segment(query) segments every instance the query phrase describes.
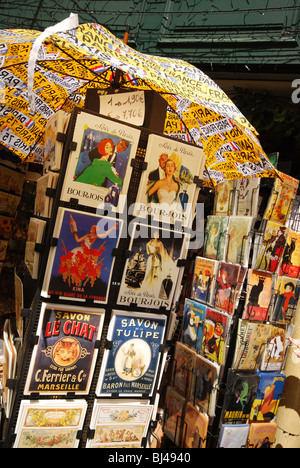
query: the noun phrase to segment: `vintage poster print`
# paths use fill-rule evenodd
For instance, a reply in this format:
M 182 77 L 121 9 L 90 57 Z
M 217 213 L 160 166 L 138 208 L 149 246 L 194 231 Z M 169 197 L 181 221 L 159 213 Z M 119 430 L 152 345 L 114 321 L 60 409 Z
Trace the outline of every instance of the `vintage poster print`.
M 199 189 L 194 182 L 194 177 L 202 178 L 205 159 L 202 148 L 156 135 L 150 135 L 148 141 L 145 159 L 148 165 L 142 176 L 135 206 L 134 215 L 145 219 L 149 214 L 156 220 L 166 221 L 172 224 L 179 223 L 184 226 L 190 226 L 193 217 L 194 207 Z
M 193 279 L 192 288 L 192 293 L 191 291 L 192 298 L 210 304 L 212 303 L 217 271 L 218 265 L 218 261 L 197 256 L 195 260 Z
M 235 351 L 233 369 L 252 370 L 258 369 L 259 364 L 270 335 L 270 325 L 260 322 L 254 322 L 240 319 L 238 323 L 238 332 Z
M 172 386 L 167 387 L 165 405 L 165 413 L 164 432 L 171 441 L 175 442 L 178 447 L 181 439 L 181 430 L 183 421 L 184 413 L 184 409 L 186 402 L 185 398 L 176 391 Z
M 198 354 L 195 356 L 194 373 L 192 382 L 191 397 L 191 401 L 211 417 L 215 416 L 215 411 L 217 391 L 217 386 L 220 366 L 213 362 Z
M 268 221 L 265 231 L 261 246 L 259 248 L 258 255 L 256 260 L 255 269 L 265 270 L 274 273 L 276 272 L 281 260 L 284 250 L 289 232 L 289 228 L 285 227 L 278 223 L 272 221 Z
M 223 424 L 221 428 L 220 436 L 218 444 L 218 448 L 225 448 L 230 449 L 234 448 L 236 449 L 245 448 L 247 441 L 249 432 L 250 424 Z
M 56 171 L 60 170 L 61 166 L 61 161 L 63 149 L 63 143 L 58 140 L 57 136 L 59 132 L 65 133 L 70 119 L 70 115 L 61 110 L 59 110 L 49 118 L 45 128 L 45 143 L 44 150 L 43 173 L 45 174 L 49 171 Z
M 272 221 L 280 223 L 285 224 L 290 214 L 297 191 L 299 185 L 299 181 L 286 174 L 279 172 L 280 178 L 275 178 L 273 189 L 269 199 L 267 207 L 264 214 L 264 219 L 272 220 Z
M 286 343 L 286 330 L 285 325 L 270 325 L 270 333 L 268 341 L 265 347 L 260 368 L 263 371 L 280 371 L 282 367 L 283 363 L 284 356 Z
M 245 178 L 243 179 L 239 179 L 235 181 L 235 203 L 234 214 L 238 216 L 250 216 L 255 217 L 257 216 L 259 200 L 259 196 L 260 178 Z
M 167 317 L 165 315 L 142 313 L 136 312 L 131 314 L 123 311 L 113 311 L 108 333 L 107 340 L 112 343 L 111 349 L 106 349 L 104 353 L 100 375 L 96 391 L 97 396 L 107 396 L 116 393 L 127 396 L 132 395 L 144 395 L 151 396 L 155 383 L 161 355 L 160 346 L 164 338 Z
M 183 437 L 183 441 L 182 446 L 185 448 L 206 448 L 206 441 L 209 419 L 207 415 L 198 411 L 190 402 L 188 402 L 185 411 L 184 424 Z
M 246 422 L 249 418 L 252 405 L 258 388 L 259 380 L 259 376 L 255 373 L 241 372 L 237 372 L 229 368 L 226 387 L 225 399 L 223 405 L 223 418 L 224 422 L 231 422 L 235 421 Z
M 290 230 L 285 247 L 282 257 L 280 266 L 279 270 L 279 274 L 291 277 L 292 278 L 300 278 L 300 233 L 295 231 Z
M 226 346 L 230 317 L 226 314 L 216 310 L 208 307 L 206 313 L 202 354 L 206 357 L 221 365 L 224 364 L 226 355 Z
M 95 207 L 105 202 L 110 203 L 113 210 L 120 212 L 119 199 L 120 194 L 127 194 L 132 170 L 130 162 L 135 157 L 141 130 L 82 111 L 77 115 L 73 138 L 77 145 L 76 150 L 70 152 L 63 186 L 61 195 L 61 199 L 68 202 L 72 198 L 78 199 L 80 204 Z
M 246 299 L 244 313 L 243 318 L 249 320 L 266 321 L 268 318 L 270 302 L 271 302 L 272 288 L 272 273 L 250 269 L 248 273 L 248 281 L 246 289 Z
M 188 236 L 171 230 L 138 225 L 134 223 L 133 228 L 130 245 L 131 254 L 125 265 L 124 271 L 117 301 L 118 305 L 128 306 L 132 303 L 136 303 L 140 307 L 144 308 L 153 307 L 158 309 L 162 307 L 170 309 L 179 274 L 182 267 L 177 266 L 177 260 L 185 258 L 188 245 Z
M 229 218 L 228 235 L 228 241 L 226 249 L 226 254 L 225 258 L 227 262 L 236 263 L 246 267 L 248 266 L 249 253 L 250 241 L 250 234 L 253 222 L 253 218 L 245 216 L 232 216 Z
M 223 262 L 219 262 L 214 295 L 215 299 L 214 302 L 214 306 L 232 315 L 234 312 L 235 307 L 237 298 L 236 292 L 239 287 L 240 265 Z
M 174 357 L 173 374 L 173 385 L 181 395 L 185 397 L 189 397 L 191 389 L 193 374 L 195 358 L 196 354 L 195 351 L 184 344 L 180 342 L 176 342 Z
M 227 243 L 227 233 L 229 218 L 228 216 L 219 216 L 211 215 L 207 217 L 207 222 L 205 230 L 205 240 L 203 250 L 203 254 L 205 257 L 217 260 L 224 260 L 225 254 L 225 250 Z
M 183 315 L 182 334 L 181 341 L 199 352 L 201 351 L 203 338 L 205 317 L 206 313 L 206 305 L 200 303 L 196 301 L 188 299 L 185 299 Z
M 58 239 L 56 248 L 51 246 L 42 291 L 43 297 L 57 296 L 69 299 L 83 301 L 87 299 L 92 299 L 96 302 L 107 303 L 111 277 L 114 262 L 113 249 L 117 247 L 122 225 L 122 220 L 116 221 L 112 218 L 99 216 L 74 210 L 59 208 L 53 235 Z
M 110 399 L 109 401 L 105 400 L 95 400 L 90 428 L 95 430 L 95 434 L 94 438 L 87 441 L 86 448 L 141 448 L 142 439 L 147 435 L 148 429 L 153 409 L 153 406 L 147 404 L 142 401 L 119 399 Z
M 250 425 L 248 441 L 247 448 L 255 448 L 253 449 L 262 448 L 272 448 L 275 441 L 277 429 L 277 424 L 272 422 L 267 423 L 253 422 Z
M 79 439 L 77 439 L 77 432 L 82 429 L 87 408 L 87 401 L 78 399 L 77 401 L 58 400 L 46 401 L 48 400 L 28 401 L 22 400 L 18 416 L 16 428 L 16 439 L 13 448 L 25 448 L 29 449 L 36 448 L 77 448 L 79 443 Z
M 251 410 L 250 419 L 257 421 L 269 421 L 273 419 L 276 415 L 280 400 L 283 390 L 286 379 L 285 375 L 279 372 L 259 372 L 260 378 L 259 387 L 252 406 Z
M 296 312 L 300 291 L 300 279 L 291 278 L 286 276 L 282 276 L 276 275 L 276 278 L 274 290 L 274 301 L 273 303 L 271 320 L 272 322 L 291 323 L 294 316 Z
M 224 182 L 217 184 L 215 189 L 214 208 L 214 215 L 221 216 L 229 216 L 233 214 L 234 202 L 235 180 L 229 181 L 225 180 Z
M 36 392 L 40 394 L 66 394 L 70 392 L 79 395 L 88 394 L 94 370 L 98 349 L 95 343 L 100 340 L 105 312 L 101 309 L 80 307 L 43 303 L 37 333 L 39 337 L 38 343 L 35 347 L 32 356 L 24 394 L 30 394 Z

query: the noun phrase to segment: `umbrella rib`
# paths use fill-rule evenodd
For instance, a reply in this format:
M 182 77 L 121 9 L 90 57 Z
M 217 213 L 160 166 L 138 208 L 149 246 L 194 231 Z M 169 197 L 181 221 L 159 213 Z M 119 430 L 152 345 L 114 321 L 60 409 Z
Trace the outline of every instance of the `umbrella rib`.
M 91 73 L 95 75 L 95 78 L 98 78 L 99 76 L 99 75 L 89 68 L 81 63 L 80 60 L 77 59 L 73 57 L 72 56 L 70 53 L 63 49 L 52 39 L 53 42 L 58 49 L 66 55 L 70 57 L 70 59 L 75 61 L 76 62 L 81 66 L 86 69 Z M 103 80 L 109 83 L 110 83 L 110 81 L 105 79 Z M 113 74 L 113 72 L 112 67 L 110 66 L 108 66 L 109 69 L 110 67 Z

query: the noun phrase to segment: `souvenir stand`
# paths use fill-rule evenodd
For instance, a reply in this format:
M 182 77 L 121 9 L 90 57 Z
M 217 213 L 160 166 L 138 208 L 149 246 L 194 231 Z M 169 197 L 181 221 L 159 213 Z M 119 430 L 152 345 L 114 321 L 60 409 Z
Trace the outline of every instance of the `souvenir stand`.
M 151 92 L 146 95 L 146 128 L 122 122 L 86 109 L 75 108 L 68 118 L 59 111 L 46 128 L 48 146 L 45 151 L 44 174 L 37 182 L 35 213 L 31 220 L 26 248 L 25 261 L 32 277 L 36 282 L 36 295 L 30 308 L 22 308 L 20 320 L 22 346 L 18 353 L 15 376 L 5 382 L 9 395 L 5 410 L 2 446 L 6 448 L 33 447 L 121 447 L 134 448 L 147 446 L 151 432 L 155 427 L 160 385 L 172 334 L 175 305 L 178 299 L 186 259 L 190 229 L 204 166 L 203 152 L 201 148 L 163 136 L 154 126 L 160 125 L 150 108 L 157 110 L 157 99 Z M 180 202 L 167 213 L 156 211 L 158 191 L 155 176 L 161 153 L 168 154 L 165 162 L 170 167 L 168 180 L 175 192 L 181 190 Z M 99 164 L 107 179 L 99 181 Z M 133 213 L 129 208 L 136 202 Z M 169 220 L 180 220 L 179 225 Z
M 279 172 L 280 178 L 267 180 L 251 179 L 224 182 L 216 187 L 213 213 L 207 217 L 203 250 L 197 252 L 189 272 L 191 288 L 182 299 L 182 325 L 173 355 L 173 363 L 165 399 L 163 429 L 171 446 L 192 448 L 203 447 L 237 448 L 272 447 L 276 439 L 276 414 L 285 381 L 284 364 L 299 296 L 300 246 L 297 219 L 298 208 L 293 209 L 299 181 Z

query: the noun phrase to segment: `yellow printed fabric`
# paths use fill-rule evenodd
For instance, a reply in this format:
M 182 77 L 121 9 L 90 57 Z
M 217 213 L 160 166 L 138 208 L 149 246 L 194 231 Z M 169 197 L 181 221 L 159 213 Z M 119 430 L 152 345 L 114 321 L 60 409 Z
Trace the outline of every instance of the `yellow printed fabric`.
M 226 94 L 219 88 L 217 84 L 201 71 L 185 61 L 175 59 L 143 54 L 129 47 L 99 24 L 83 24 L 73 30 L 54 34 L 45 40 L 39 50 L 34 72 L 34 85 L 35 113 L 31 113 L 28 104 L 27 81 L 29 55 L 33 44 L 41 32 L 28 30 L 0 30 L 0 143 L 16 154 L 25 161 L 31 160 L 42 161 L 44 128 L 51 115 L 61 109 L 69 113 L 74 106 L 83 106 L 87 89 L 91 87 L 105 91 L 110 88 L 114 80 L 116 68 L 122 71 L 120 87 L 130 89 L 153 90 L 159 93 L 168 103 L 164 134 L 202 146 L 206 157 L 206 168 L 204 174 L 204 182 L 208 185 L 215 185 L 225 180 L 247 177 L 276 177 L 276 171 L 267 158 L 260 144 L 255 130 Z

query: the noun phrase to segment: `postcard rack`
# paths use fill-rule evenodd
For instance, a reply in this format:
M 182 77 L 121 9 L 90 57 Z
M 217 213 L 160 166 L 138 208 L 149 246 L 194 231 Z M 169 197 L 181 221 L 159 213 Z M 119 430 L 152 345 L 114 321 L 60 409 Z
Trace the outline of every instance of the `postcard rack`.
M 58 140 L 63 143 L 63 152 L 56 189 L 48 188 L 45 195 L 53 199 L 52 211 L 46 225 L 43 241 L 36 244 L 35 251 L 40 254 L 38 278 L 35 282 L 36 294 L 31 307 L 22 311 L 22 316 L 24 323 L 24 335 L 22 348 L 18 355 L 16 379 L 7 383 L 13 392 L 10 415 L 5 421 L 4 425 L 2 445 L 6 448 L 12 447 L 16 439 L 16 429 L 21 402 L 46 402 L 66 400 L 72 402 L 84 400 L 87 404 L 86 416 L 77 436 L 79 448 L 84 448 L 88 440 L 95 436 L 95 430 L 90 427 L 95 400 L 100 399 L 108 402 L 119 398 L 129 403 L 133 398 L 153 407 L 153 413 L 149 425 L 148 433 L 143 436 L 141 443 L 145 447 L 154 426 L 160 388 L 160 382 L 167 353 L 170 345 L 168 329 L 171 307 L 159 306 L 139 308 L 135 301 L 117 306 L 117 301 L 125 265 L 132 253 L 128 236 L 120 237 L 118 243 L 112 250 L 113 265 L 106 302 L 102 303 L 89 296 L 78 301 L 75 297 L 67 298 L 54 291 L 45 295 L 43 290 L 46 275 L 49 274 L 49 258 L 54 247 L 58 248 L 59 237 L 55 231 L 56 224 L 61 211 L 75 213 L 79 212 L 87 216 L 100 216 L 97 208 L 84 203 L 82 198 L 74 192 L 68 201 L 62 200 L 62 192 L 64 187 L 70 154 L 78 149 L 79 142 L 74 140 L 74 132 L 77 116 L 84 112 L 86 116 L 100 117 L 91 111 L 75 108 L 72 113 L 67 132 L 58 134 Z M 94 350 L 97 356 L 90 378 L 89 390 L 78 394 L 70 385 L 70 390 L 61 393 L 37 391 L 30 391 L 28 379 L 33 370 L 34 349 L 36 350 L 41 340 L 41 315 L 48 309 L 59 307 L 66 310 L 86 307 L 92 313 L 100 310 L 105 311 L 100 338 L 94 342 Z M 162 316 L 166 317 L 164 337 L 159 346 L 157 357 L 157 367 L 150 395 L 149 391 L 133 394 L 120 393 L 116 390 L 103 396 L 98 388 L 102 362 L 107 352 L 114 346 L 115 342 L 108 338 L 113 310 L 121 310 L 127 312 L 129 317 L 135 317 L 138 311 L 158 318 Z M 130 163 L 131 170 L 130 189 L 126 195 L 126 201 L 129 208 L 136 200 L 142 174 L 147 168 L 147 164 L 144 160 L 150 134 L 162 136 L 146 128 L 138 128 L 139 139 L 135 154 Z M 125 209 L 116 215 L 116 222 L 122 222 L 127 227 L 134 218 L 131 214 L 126 213 Z M 161 230 L 161 222 L 155 222 L 148 216 L 143 222 Z M 185 265 L 185 254 L 178 258 L 178 269 L 183 272 Z M 111 206 L 106 205 L 108 209 L 100 213 L 105 221 L 112 212 Z M 105 117 L 108 125 L 115 126 L 120 125 L 119 121 Z M 58 335 L 58 323 L 47 331 Z M 175 144 L 176 140 L 166 137 L 165 141 Z M 181 275 L 179 275 L 176 287 L 179 288 Z M 195 177 L 195 187 L 200 185 Z M 125 124 L 130 129 L 135 127 Z M 165 290 L 168 295 L 167 286 Z

